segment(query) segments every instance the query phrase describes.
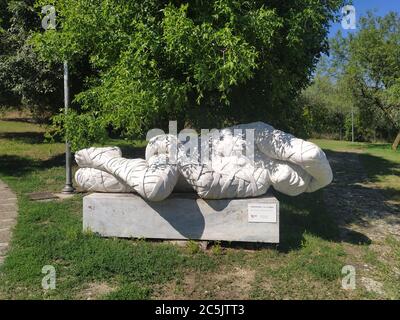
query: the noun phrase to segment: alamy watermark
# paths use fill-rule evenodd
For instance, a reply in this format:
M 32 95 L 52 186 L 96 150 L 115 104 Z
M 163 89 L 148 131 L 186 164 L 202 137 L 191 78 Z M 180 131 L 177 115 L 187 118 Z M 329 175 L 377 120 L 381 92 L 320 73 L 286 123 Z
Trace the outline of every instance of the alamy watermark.
M 354 266 L 350 265 L 344 265 L 341 271 L 344 276 L 342 279 L 342 288 L 345 290 L 354 290 L 356 287 L 356 270 Z
M 48 30 L 52 30 L 56 29 L 56 11 L 54 6 L 50 5 L 47 5 L 42 7 L 41 13 L 45 15 L 42 20 L 41 23 L 43 29 Z
M 42 278 L 42 282 L 41 282 L 43 290 L 52 290 L 56 289 L 56 271 L 54 266 L 50 265 L 45 265 L 42 269 L 42 273 L 46 275 Z
M 224 154 L 226 156 L 245 156 L 250 163 L 254 165 L 255 133 L 255 129 L 249 128 L 242 129 L 238 128 L 226 129 L 201 129 L 200 136 L 195 129 L 184 129 L 177 133 L 177 121 L 169 121 L 169 132 L 167 136 L 162 129 L 157 128 L 147 131 L 146 140 L 149 141 L 158 136 L 165 137 L 169 146 L 168 151 L 171 154 L 168 160 L 170 164 L 174 164 L 178 157 L 178 153 L 185 154 L 188 158 L 193 160 L 197 159 L 202 163 L 212 162 L 212 155 L 216 153 Z M 224 143 L 221 141 L 229 141 L 229 143 Z M 152 143 L 157 144 L 154 140 Z
M 347 29 L 345 30 L 352 29 L 356 29 L 356 10 L 354 6 L 352 5 L 347 5 L 343 7 L 342 7 L 341 11 L 342 17 L 341 24 L 343 29 Z

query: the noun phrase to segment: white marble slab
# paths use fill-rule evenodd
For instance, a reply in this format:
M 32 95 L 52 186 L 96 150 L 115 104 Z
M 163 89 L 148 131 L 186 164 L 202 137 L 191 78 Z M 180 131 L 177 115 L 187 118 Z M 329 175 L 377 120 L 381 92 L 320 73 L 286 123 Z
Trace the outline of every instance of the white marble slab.
M 176 239 L 235 241 L 272 243 L 279 243 L 279 202 L 274 196 L 267 195 L 255 198 L 219 200 L 203 200 L 191 194 L 173 194 L 168 198 L 160 202 L 149 202 L 134 194 L 112 193 L 94 193 L 84 197 L 83 202 L 83 226 L 84 230 L 88 229 L 105 237 Z

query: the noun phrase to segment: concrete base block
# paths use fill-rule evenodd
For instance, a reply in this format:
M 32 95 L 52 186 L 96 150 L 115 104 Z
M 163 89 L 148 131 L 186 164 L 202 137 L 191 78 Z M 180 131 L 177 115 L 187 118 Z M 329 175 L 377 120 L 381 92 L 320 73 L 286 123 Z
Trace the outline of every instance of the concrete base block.
M 216 200 L 203 200 L 191 194 L 173 194 L 167 199 L 161 202 L 147 202 L 139 196 L 134 194 L 110 193 L 94 193 L 83 198 L 83 228 L 107 237 L 142 238 L 164 239 L 177 240 L 182 239 L 256 242 L 271 243 L 279 243 L 279 202 L 274 196 L 267 195 L 255 198 Z

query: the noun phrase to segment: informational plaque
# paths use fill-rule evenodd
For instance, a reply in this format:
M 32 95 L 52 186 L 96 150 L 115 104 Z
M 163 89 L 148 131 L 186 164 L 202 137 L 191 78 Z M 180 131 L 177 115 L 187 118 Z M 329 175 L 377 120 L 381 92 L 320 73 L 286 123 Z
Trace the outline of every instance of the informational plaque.
M 277 204 L 275 203 L 248 203 L 248 222 L 251 223 L 276 223 L 277 221 Z

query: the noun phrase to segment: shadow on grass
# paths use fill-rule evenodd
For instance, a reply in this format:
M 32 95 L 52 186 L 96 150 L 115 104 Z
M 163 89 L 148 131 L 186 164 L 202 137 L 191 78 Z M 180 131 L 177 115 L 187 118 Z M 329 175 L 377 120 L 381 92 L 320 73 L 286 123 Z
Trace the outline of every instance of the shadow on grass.
M 295 197 L 286 196 L 281 194 L 277 196 L 281 204 L 281 218 L 280 222 L 281 226 L 281 240 L 278 251 L 285 252 L 301 248 L 303 240 L 304 233 L 308 233 L 319 237 L 325 240 L 336 242 L 346 242 L 354 244 L 370 244 L 371 240 L 365 235 L 347 228 L 335 219 L 335 212 L 325 208 L 323 200 L 323 191 L 318 191 L 312 194 L 305 194 Z M 341 237 L 343 227 L 345 228 L 346 238 Z
M 357 156 L 362 164 L 365 170 L 368 174 L 367 176 L 361 177 L 352 178 L 352 183 L 357 183 L 374 182 L 378 181 L 378 176 L 398 174 L 398 172 L 400 169 L 400 161 L 397 163 L 378 156 L 370 155 L 372 154 L 363 153 L 341 152 L 329 150 L 325 150 L 326 153 L 331 163 L 342 160 L 345 161 L 348 156 Z M 378 144 L 377 146 L 383 150 L 388 150 L 388 152 L 393 152 L 393 154 L 397 154 L 400 160 L 400 152 L 395 152 L 391 150 L 385 146 Z M 376 148 L 369 145 L 368 144 L 367 149 L 371 149 Z
M 375 182 L 379 181 L 378 176 L 389 175 L 400 175 L 400 162 L 396 163 L 385 159 L 367 154 L 358 154 L 359 157 L 365 168 L 368 173 L 368 180 L 371 182 Z M 400 153 L 398 153 L 399 158 L 400 160 Z
M 45 139 L 44 137 L 44 133 L 40 132 L 2 132 L 4 133 L 0 133 L 0 139 L 6 139 L 13 140 L 27 144 L 38 144 L 43 143 Z
M 65 154 L 60 154 L 45 160 L 37 160 L 30 158 L 26 157 L 22 157 L 14 155 L 0 155 L 0 174 L 6 176 L 18 177 L 22 177 L 34 171 L 40 170 L 44 170 L 65 165 Z
M 400 214 L 400 180 L 388 176 L 400 177 L 400 162 L 396 162 L 377 156 L 363 153 L 339 152 L 330 150 L 326 152 L 334 172 L 334 180 L 333 184 L 340 185 L 344 191 L 349 190 L 357 190 L 361 194 L 370 192 L 371 196 L 376 196 L 377 200 L 381 200 L 381 208 L 388 209 L 383 200 L 392 200 L 398 203 L 391 206 L 395 213 Z M 358 158 L 360 169 L 354 168 L 355 164 L 353 163 L 352 158 Z M 393 152 L 393 155 L 398 155 L 400 160 L 400 153 L 388 150 L 389 153 Z M 389 177 L 386 183 L 382 183 L 385 177 Z M 374 187 L 373 183 L 381 183 L 379 186 Z M 373 193 L 370 191 L 376 191 Z M 366 200 L 369 200 L 367 196 Z
M 34 124 L 35 124 L 39 123 L 32 118 L 28 117 L 6 117 L 4 118 L 0 118 L 1 121 L 16 122 L 20 122 Z

